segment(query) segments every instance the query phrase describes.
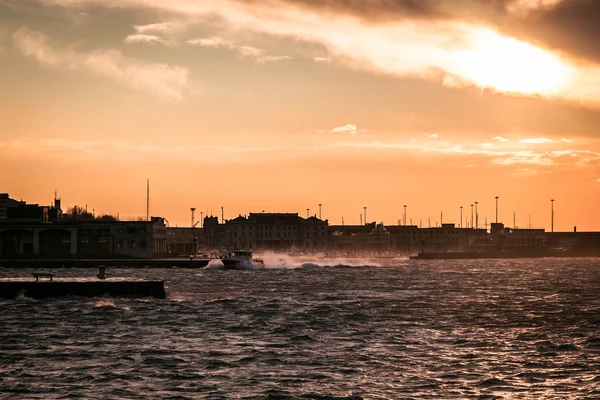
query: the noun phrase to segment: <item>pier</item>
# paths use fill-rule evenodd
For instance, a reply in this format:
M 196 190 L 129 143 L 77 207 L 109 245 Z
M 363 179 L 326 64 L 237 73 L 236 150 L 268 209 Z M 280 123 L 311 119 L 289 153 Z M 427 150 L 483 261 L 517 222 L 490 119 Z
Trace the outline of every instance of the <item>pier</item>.
M 24 296 L 35 299 L 40 299 L 52 297 L 74 296 L 89 297 L 95 297 L 108 296 L 115 297 L 120 296 L 166 298 L 166 292 L 164 286 L 164 281 L 141 281 L 107 280 L 98 281 L 94 280 L 43 280 L 0 280 L 0 298 L 9 299 L 14 299 L 20 296 Z
M 101 266 L 122 268 L 202 268 L 208 265 L 211 259 L 205 258 L 190 258 L 180 257 L 178 258 L 165 258 L 143 259 L 130 258 L 118 259 L 95 259 L 75 258 L 53 259 L 31 258 L 8 258 L 0 259 L 0 268 L 42 268 L 46 269 L 67 268 L 97 268 Z

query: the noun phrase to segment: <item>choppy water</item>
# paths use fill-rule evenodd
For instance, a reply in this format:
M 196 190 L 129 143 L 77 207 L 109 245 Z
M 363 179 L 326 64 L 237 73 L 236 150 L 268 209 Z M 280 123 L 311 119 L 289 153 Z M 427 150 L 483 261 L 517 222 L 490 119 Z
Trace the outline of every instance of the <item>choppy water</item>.
M 201 270 L 108 270 L 110 276 L 167 279 L 168 300 L 115 298 L 65 298 L 36 301 L 25 298 L 0 302 L 0 398 L 15 399 L 85 398 L 90 399 L 283 399 L 516 398 L 521 399 L 600 398 L 600 259 L 535 260 L 420 261 L 394 260 L 383 262 L 357 260 L 362 266 L 319 266 L 319 262 L 283 260 L 285 268 L 247 271 Z M 95 270 L 54 270 L 58 276 L 91 276 Z M 3 269 L 0 276 L 29 276 L 30 270 Z

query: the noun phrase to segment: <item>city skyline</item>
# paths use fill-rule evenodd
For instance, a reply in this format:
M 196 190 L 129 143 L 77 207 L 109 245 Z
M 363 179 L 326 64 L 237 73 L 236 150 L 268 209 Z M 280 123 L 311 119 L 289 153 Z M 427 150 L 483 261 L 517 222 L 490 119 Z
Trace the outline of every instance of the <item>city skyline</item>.
M 367 4 L 335 0 L 315 4 L 304 0 L 237 1 L 233 0 L 0 0 L 0 87 L 10 95 L 0 97 L 0 162 L 2 191 L 34 203 L 49 204 L 56 188 L 67 206 L 91 204 L 98 214 L 146 215 L 146 178 L 152 180 L 150 214 L 167 217 L 173 226 L 189 226 L 191 206 L 218 215 L 224 206 L 226 219 L 254 211 L 320 213 L 333 224 L 359 224 L 363 208 L 368 206 L 368 220 L 393 225 L 404 219 L 426 226 L 426 220 L 460 223 L 460 205 L 469 221 L 471 203 L 478 202 L 479 225 L 495 220 L 495 196 L 500 196 L 499 220 L 509 226 L 529 226 L 551 228 L 551 198 L 554 202 L 555 231 L 600 230 L 600 136 L 600 64 L 595 27 L 600 5 L 581 0 L 427 1 L 374 1 Z
M 333 220 L 323 213 L 324 204 L 318 203 L 314 209 L 308 208 L 300 211 L 292 210 L 248 210 L 236 213 L 226 213 L 225 206 L 213 207 L 188 207 L 188 221 L 179 223 L 179 219 L 170 219 L 168 214 L 154 213 L 149 207 L 151 203 L 151 199 L 147 197 L 150 193 L 149 181 L 146 188 L 145 206 L 144 213 L 132 214 L 123 214 L 118 210 L 108 211 L 96 208 L 92 203 L 71 204 L 61 201 L 63 213 L 74 207 L 96 216 L 107 215 L 125 220 L 149 220 L 150 215 L 165 218 L 168 224 L 173 227 L 199 226 L 203 219 L 209 217 L 216 217 L 220 223 L 253 213 L 270 213 L 281 214 L 294 213 L 303 218 L 314 217 L 328 221 L 330 225 L 357 225 L 376 224 L 425 227 L 438 227 L 442 224 L 453 224 L 458 228 L 467 228 L 490 229 L 492 223 L 496 222 L 503 223 L 506 227 L 522 229 L 545 229 L 552 233 L 557 225 L 555 205 L 555 199 L 550 199 L 549 220 L 548 224 L 536 222 L 536 214 L 527 214 L 525 223 L 516 216 L 516 212 L 512 212 L 512 219 L 503 219 L 499 200 L 499 195 L 495 199 L 493 214 L 490 218 L 489 213 L 482 214 L 478 206 L 480 202 L 475 201 L 466 206 L 459 206 L 457 216 L 452 212 L 445 214 L 442 210 L 436 216 L 434 212 L 424 217 L 414 218 L 407 213 L 408 205 L 402 205 L 402 215 L 395 221 L 384 221 L 376 218 L 371 218 L 367 211 L 379 214 L 377 210 L 373 210 L 366 206 L 361 207 L 357 221 L 342 215 L 339 220 Z M 41 203 L 35 203 L 42 206 L 54 204 L 56 198 L 63 200 L 55 190 L 53 202 Z M 14 196 L 13 200 L 17 200 L 32 204 L 29 200 Z M 574 225 L 569 229 L 556 229 L 568 231 L 578 227 Z M 336 213 L 335 208 L 330 212 Z

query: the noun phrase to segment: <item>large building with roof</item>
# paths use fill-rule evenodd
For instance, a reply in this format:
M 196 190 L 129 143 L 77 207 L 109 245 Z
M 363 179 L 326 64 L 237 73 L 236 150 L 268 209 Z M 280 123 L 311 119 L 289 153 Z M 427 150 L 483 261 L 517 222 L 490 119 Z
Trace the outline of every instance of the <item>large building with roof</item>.
M 122 221 L 113 217 L 109 218 L 97 217 L 88 213 L 79 216 L 62 214 L 60 200 L 56 199 L 53 205 L 42 206 L 21 201 L 13 201 L 7 196 L 2 196 L 3 202 L 6 211 L 0 221 L 0 258 L 117 258 L 121 257 L 150 258 L 166 254 L 166 228 L 164 218 L 153 217 L 149 220 Z
M 324 250 L 327 246 L 327 232 L 328 220 L 323 221 L 313 216 L 306 218 L 301 217 L 296 213 L 251 213 L 247 216 L 240 216 L 225 222 L 223 244 L 230 249 L 246 249 L 287 251 L 302 250 Z

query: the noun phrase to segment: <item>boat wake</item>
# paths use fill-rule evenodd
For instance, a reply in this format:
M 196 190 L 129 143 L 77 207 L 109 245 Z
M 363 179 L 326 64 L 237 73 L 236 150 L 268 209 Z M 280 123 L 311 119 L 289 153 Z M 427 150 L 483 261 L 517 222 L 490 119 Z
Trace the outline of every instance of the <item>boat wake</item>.
M 372 258 L 327 258 L 315 256 L 304 255 L 300 257 L 296 256 L 292 256 L 284 253 L 267 252 L 257 255 L 263 262 L 247 262 L 241 263 L 234 268 L 227 268 L 220 259 L 211 260 L 204 269 L 207 270 L 221 270 L 225 269 L 248 270 L 285 270 L 302 269 L 335 268 L 365 268 L 384 267 L 391 264 Z M 395 260 L 394 265 L 398 265 L 398 263 L 407 261 L 407 258 Z

